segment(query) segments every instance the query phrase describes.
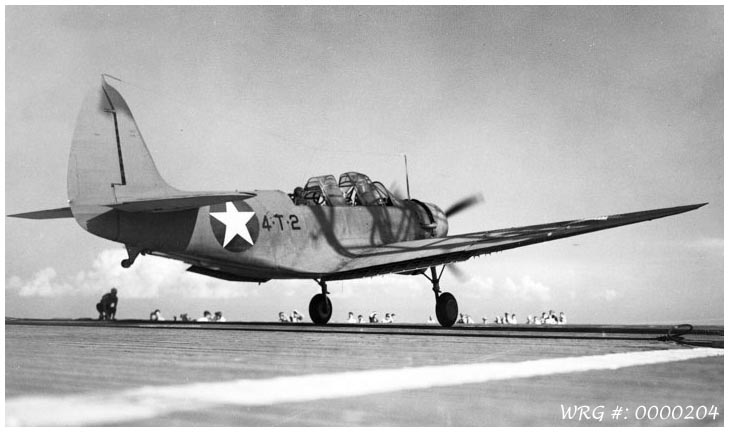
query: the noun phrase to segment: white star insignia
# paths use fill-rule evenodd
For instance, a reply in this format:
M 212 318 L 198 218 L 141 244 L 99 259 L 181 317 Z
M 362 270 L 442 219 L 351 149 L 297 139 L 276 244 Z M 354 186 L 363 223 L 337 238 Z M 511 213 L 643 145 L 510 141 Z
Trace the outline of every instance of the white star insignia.
M 228 245 L 236 235 L 238 235 L 252 245 L 254 244 L 246 225 L 249 220 L 254 216 L 255 212 L 239 212 L 238 210 L 232 202 L 226 202 L 226 208 L 225 212 L 211 212 L 210 215 L 221 222 L 225 225 L 225 236 L 223 244 L 224 247 Z

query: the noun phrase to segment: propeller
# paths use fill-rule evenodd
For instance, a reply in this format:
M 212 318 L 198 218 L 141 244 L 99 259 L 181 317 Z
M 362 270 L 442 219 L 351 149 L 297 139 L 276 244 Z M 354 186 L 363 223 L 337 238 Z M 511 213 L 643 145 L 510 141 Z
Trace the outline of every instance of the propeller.
M 464 198 L 450 206 L 445 212 L 445 216 L 448 217 L 452 216 L 472 206 L 480 203 L 484 201 L 483 194 L 479 193 Z
M 450 217 L 484 201 L 483 195 L 480 192 L 462 199 L 453 204 L 444 212 L 446 217 Z M 470 279 L 469 275 L 459 266 L 455 263 L 450 263 L 447 267 L 449 270 L 460 283 L 465 283 Z
M 391 194 L 391 195 L 400 200 L 404 200 L 403 196 L 405 196 L 402 192 L 402 190 L 399 184 L 396 181 L 392 183 L 388 189 Z
M 454 263 L 447 264 L 448 269 L 453 275 L 460 283 L 464 283 L 468 281 L 470 277 L 458 264 Z

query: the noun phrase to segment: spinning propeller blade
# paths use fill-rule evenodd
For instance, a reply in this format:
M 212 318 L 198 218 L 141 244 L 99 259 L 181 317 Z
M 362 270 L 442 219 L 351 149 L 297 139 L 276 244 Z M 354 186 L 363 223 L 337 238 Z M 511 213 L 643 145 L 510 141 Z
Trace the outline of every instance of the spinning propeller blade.
M 455 203 L 448 208 L 445 212 L 446 217 L 450 217 L 476 204 L 480 203 L 484 201 L 482 193 L 479 193 L 465 198 Z
M 450 263 L 447 267 L 449 270 L 460 283 L 464 283 L 468 281 L 470 277 L 460 266 L 455 263 Z
M 404 195 L 400 186 L 397 182 L 393 182 L 388 189 L 391 194 L 391 195 L 400 200 L 404 200 Z

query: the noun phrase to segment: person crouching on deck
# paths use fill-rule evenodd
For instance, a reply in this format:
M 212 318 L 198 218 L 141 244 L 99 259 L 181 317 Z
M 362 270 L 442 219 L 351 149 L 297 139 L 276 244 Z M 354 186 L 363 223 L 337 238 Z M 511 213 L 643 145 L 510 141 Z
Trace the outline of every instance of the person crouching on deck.
M 115 320 L 115 315 L 118 303 L 117 290 L 116 288 L 112 288 L 110 292 L 103 295 L 99 303 L 97 303 L 96 307 L 99 314 L 99 320 Z

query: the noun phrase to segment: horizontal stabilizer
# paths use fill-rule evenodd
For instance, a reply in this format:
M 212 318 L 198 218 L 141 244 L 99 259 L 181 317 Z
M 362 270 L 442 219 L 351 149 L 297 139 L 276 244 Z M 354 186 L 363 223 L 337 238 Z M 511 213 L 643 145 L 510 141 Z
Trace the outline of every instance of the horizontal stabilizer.
M 177 211 L 202 207 L 231 201 L 244 200 L 255 196 L 255 193 L 247 192 L 234 192 L 232 193 L 196 193 L 176 195 L 162 198 L 152 198 L 140 200 L 127 200 L 117 204 L 109 204 L 108 207 L 127 212 L 164 212 Z
M 9 215 L 7 216 L 11 217 L 31 219 L 39 219 L 37 220 L 46 219 L 71 218 L 73 217 L 70 207 L 64 207 L 62 208 L 52 209 Z

